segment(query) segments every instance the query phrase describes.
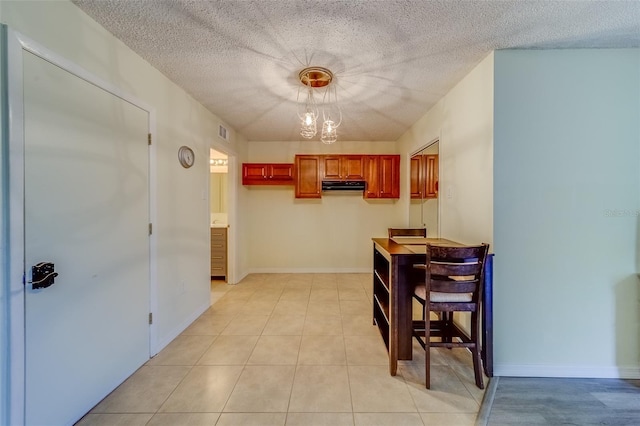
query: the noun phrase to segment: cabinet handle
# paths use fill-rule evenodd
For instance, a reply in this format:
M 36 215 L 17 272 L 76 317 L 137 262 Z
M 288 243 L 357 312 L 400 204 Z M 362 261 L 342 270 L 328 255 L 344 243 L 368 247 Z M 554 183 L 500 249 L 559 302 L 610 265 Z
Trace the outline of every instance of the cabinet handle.
M 223 259 L 223 257 L 221 256 L 212 256 L 212 259 Z
M 212 267 L 212 270 L 220 270 L 224 268 L 221 267 Z

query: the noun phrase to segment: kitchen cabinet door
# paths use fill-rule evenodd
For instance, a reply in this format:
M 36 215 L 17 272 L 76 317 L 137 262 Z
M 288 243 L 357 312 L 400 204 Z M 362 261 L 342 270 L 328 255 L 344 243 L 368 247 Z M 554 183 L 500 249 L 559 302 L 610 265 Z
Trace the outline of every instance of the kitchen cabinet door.
M 327 155 L 323 157 L 323 164 L 324 168 L 323 179 L 328 180 L 360 180 L 364 179 L 364 156 L 360 155 Z
M 399 198 L 400 194 L 400 155 L 383 155 L 379 157 L 379 180 L 380 178 L 379 198 Z
M 380 190 L 379 167 L 380 162 L 379 156 L 375 155 L 365 156 L 365 174 L 366 186 L 364 194 L 364 199 L 373 199 L 379 197 Z
M 369 199 L 378 198 L 395 199 L 400 197 L 400 155 L 375 155 L 375 156 L 365 156 L 365 166 L 367 187 L 363 197 Z
M 274 181 L 278 181 L 285 182 L 288 184 L 293 184 L 294 177 L 293 174 L 294 165 L 291 163 L 274 163 L 270 165 L 269 171 L 270 173 L 270 179 Z
M 425 178 L 424 193 L 424 198 L 438 198 L 438 155 L 423 155 L 424 165 L 424 174 Z
M 295 160 L 295 198 L 321 198 L 321 175 L 323 167 L 321 156 L 315 155 L 296 155 Z
M 243 163 L 242 168 L 243 172 L 242 179 L 243 185 L 290 185 L 294 184 L 293 173 L 294 164 L 290 163 Z
M 410 195 L 411 199 L 422 199 L 423 192 L 424 186 L 424 180 L 423 173 L 424 175 L 422 156 L 418 154 L 413 156 L 410 160 Z
M 412 199 L 425 199 L 438 197 L 438 154 L 418 155 L 411 158 L 410 165 L 410 190 Z

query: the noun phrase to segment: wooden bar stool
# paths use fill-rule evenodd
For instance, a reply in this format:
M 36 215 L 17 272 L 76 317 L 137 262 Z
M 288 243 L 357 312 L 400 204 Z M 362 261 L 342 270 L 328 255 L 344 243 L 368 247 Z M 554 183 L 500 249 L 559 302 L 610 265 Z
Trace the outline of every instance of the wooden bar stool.
M 481 347 L 479 318 L 482 295 L 484 271 L 489 245 L 485 244 L 475 246 L 453 247 L 427 244 L 426 251 L 425 278 L 423 283 L 418 283 L 414 289 L 414 296 L 424 307 L 422 320 L 413 322 L 413 334 L 425 350 L 426 375 L 425 380 L 426 388 L 430 388 L 430 347 L 464 347 L 469 349 L 472 355 L 476 384 L 480 389 L 484 389 L 480 351 Z M 471 316 L 471 324 L 469 334 L 460 328 L 453 320 L 453 312 L 469 312 Z M 430 320 L 429 312 L 441 312 L 442 314 L 438 320 Z M 440 341 L 432 341 L 432 338 L 440 338 Z

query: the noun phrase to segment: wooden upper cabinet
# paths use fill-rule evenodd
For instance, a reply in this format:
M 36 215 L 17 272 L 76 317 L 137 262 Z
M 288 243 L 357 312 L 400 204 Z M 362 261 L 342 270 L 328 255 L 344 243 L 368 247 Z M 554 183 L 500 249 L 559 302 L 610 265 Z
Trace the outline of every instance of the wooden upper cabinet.
M 426 155 L 416 155 L 410 159 L 410 190 L 412 199 L 417 199 L 438 198 L 438 154 L 428 154 Z
M 359 155 L 324 155 L 323 160 L 324 171 L 323 178 L 325 180 L 364 180 L 364 160 L 365 156 Z
M 343 181 L 364 180 L 366 184 L 363 196 L 367 199 L 386 198 L 400 198 L 400 155 L 295 155 L 295 198 L 321 198 L 322 180 L 339 180 Z
M 295 198 L 321 198 L 321 183 L 322 181 L 321 174 L 323 170 L 322 156 L 314 155 L 296 155 L 295 160 Z
M 365 168 L 367 185 L 364 194 L 364 198 L 370 199 L 375 198 L 383 198 L 392 199 L 399 198 L 400 194 L 400 155 L 373 155 L 371 156 L 365 156 Z
M 243 185 L 294 185 L 294 165 L 291 163 L 242 163 L 242 181 Z

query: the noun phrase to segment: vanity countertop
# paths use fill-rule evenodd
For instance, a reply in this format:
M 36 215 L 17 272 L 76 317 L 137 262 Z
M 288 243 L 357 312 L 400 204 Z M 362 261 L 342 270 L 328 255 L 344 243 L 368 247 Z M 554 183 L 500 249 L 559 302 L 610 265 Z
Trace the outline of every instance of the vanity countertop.
M 224 223 L 213 223 L 209 226 L 211 226 L 211 228 L 228 228 L 229 225 Z

